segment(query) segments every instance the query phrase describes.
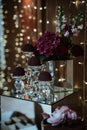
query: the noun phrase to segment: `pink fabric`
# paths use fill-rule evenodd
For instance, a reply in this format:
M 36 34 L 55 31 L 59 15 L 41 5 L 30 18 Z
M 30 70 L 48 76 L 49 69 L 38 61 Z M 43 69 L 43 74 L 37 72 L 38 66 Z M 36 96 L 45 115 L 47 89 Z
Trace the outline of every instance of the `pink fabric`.
M 68 108 L 70 107 L 64 106 L 60 107 L 62 108 L 56 108 L 54 112 L 49 115 L 50 114 L 44 113 L 42 114 L 43 118 L 48 120 L 47 121 L 47 122 L 52 124 L 52 126 L 55 126 L 61 123 L 62 122 L 66 121 L 68 117 L 68 119 L 76 120 L 77 119 L 77 115 L 76 112 L 70 109 Z

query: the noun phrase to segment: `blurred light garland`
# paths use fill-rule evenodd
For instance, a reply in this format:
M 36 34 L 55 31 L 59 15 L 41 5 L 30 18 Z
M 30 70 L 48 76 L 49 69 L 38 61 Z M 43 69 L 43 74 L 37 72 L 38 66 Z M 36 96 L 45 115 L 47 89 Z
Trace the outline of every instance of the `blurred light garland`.
M 0 24 L 1 22 L 0 27 L 0 88 L 4 87 L 3 86 L 4 81 L 5 83 L 5 77 L 4 79 L 5 75 L 4 71 L 6 67 L 5 53 L 5 49 L 4 36 L 3 23 L 4 25 L 3 18 L 3 13 L 2 9 L 3 11 L 2 1 L 0 0 Z
M 21 62 L 22 65 L 24 65 L 26 61 L 24 60 L 24 56 L 21 52 L 21 48 L 23 44 L 24 44 L 29 40 L 33 41 L 34 44 L 36 40 L 39 35 L 41 36 L 42 34 L 42 15 L 39 16 L 38 14 L 42 14 L 42 11 L 45 10 L 46 10 L 46 6 L 42 7 L 41 1 L 29 0 L 28 1 L 24 0 L 12 0 L 14 1 L 8 4 L 6 1 L 2 1 L 3 7 L 5 7 L 1 10 L 3 10 L 3 14 L 4 20 L 3 18 L 4 25 L 2 29 L 5 30 L 2 32 L 4 32 L 3 36 L 4 40 L 4 44 L 2 46 L 5 46 L 5 54 L 2 55 L 5 57 L 5 55 L 7 59 L 6 60 L 8 61 L 5 61 L 3 60 L 3 63 L 6 62 L 6 78 L 7 82 L 11 82 L 10 72 L 11 72 L 13 66 L 15 66 L 19 63 Z M 13 54 L 12 55 L 14 59 L 13 60 L 11 56 L 12 61 L 11 59 L 12 65 L 8 60 L 11 54 Z M 12 25 L 10 28 L 9 24 L 9 20 L 10 21 Z M 13 38 L 10 37 L 11 33 L 13 37 Z M 7 7 L 10 6 L 11 6 L 11 8 Z M 38 2 L 40 3 L 38 6 Z M 4 67 L 3 64 L 2 67 Z M 40 31 L 39 29 L 40 26 Z M 1 5 L 0 7 L 2 7 Z M 10 17 L 9 15 L 10 13 Z M 3 50 L 2 48 L 1 50 Z M 10 71 L 9 69 L 10 67 Z M 1 46 L 1 43 L 0 45 Z

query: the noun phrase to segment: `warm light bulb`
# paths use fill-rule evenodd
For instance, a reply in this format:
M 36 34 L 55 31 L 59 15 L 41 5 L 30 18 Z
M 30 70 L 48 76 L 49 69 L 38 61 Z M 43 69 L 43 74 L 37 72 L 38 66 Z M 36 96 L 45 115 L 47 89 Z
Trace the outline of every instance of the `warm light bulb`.
M 32 30 L 35 32 L 37 32 L 37 29 L 35 28 Z
M 14 44 L 17 46 L 20 44 L 17 42 Z
M 34 6 L 34 9 L 37 9 L 37 6 Z
M 36 17 L 34 15 L 33 20 L 36 20 Z
M 9 35 L 4 35 L 5 40 L 8 36 Z
M 23 33 L 20 33 L 20 36 L 23 36 Z
M 56 73 L 58 70 L 58 68 L 55 68 Z
M 42 23 L 42 20 L 40 18 L 39 23 Z
M 42 32 L 39 32 L 39 35 L 42 36 Z
M 30 19 L 32 19 L 32 16 L 27 17 Z
M 21 0 L 18 0 L 18 3 L 21 3 Z
M 27 39 L 30 40 L 30 36 L 27 36 Z
M 23 43 L 22 42 L 18 43 L 20 44 L 21 47 Z
M 80 101 L 82 98 L 80 95 L 79 97 Z
M 87 81 L 84 81 L 84 84 L 87 85 Z
M 80 42 L 80 45 L 84 45 L 84 42 Z
M 79 88 L 77 84 L 75 84 L 75 88 Z
M 20 57 L 23 59 L 25 59 L 25 56 L 23 55 Z
M 19 17 L 22 18 L 24 16 L 21 14 L 19 14 Z
M 11 67 L 8 67 L 8 70 L 11 70 Z
M 17 9 L 17 6 L 15 4 L 14 9 Z
M 6 30 L 6 33 L 10 33 L 10 30 Z
M 25 10 L 27 7 L 26 5 L 23 6 Z
M 54 20 L 53 23 L 56 24 L 56 20 Z
M 42 10 L 44 8 L 41 7 L 38 9 Z
M 19 58 L 19 54 L 16 54 L 15 57 L 18 58 Z
M 20 37 L 20 41 L 23 41 L 23 39 L 24 38 Z
M 44 5 L 44 9 L 47 9 L 46 5 L 45 7 Z
M 45 22 L 48 24 L 49 24 L 49 21 Z
M 9 49 L 5 49 L 6 54 L 7 53 L 11 51 Z
M 21 48 L 19 48 L 17 49 L 18 53 L 21 53 Z
M 27 31 L 30 27 L 28 26 L 26 27 Z
M 62 78 L 58 79 L 58 82 L 62 82 L 66 80 L 65 78 Z
M 9 12 L 7 10 L 3 12 L 6 14 Z
M 30 8 L 30 5 L 27 5 L 28 8 Z
M 85 1 L 83 0 L 82 3 L 85 3 Z
M 25 29 L 21 29 L 21 32 L 24 33 L 25 31 Z
M 65 66 L 65 64 L 61 64 L 60 66 L 61 68 Z
M 85 63 L 81 62 L 78 62 L 79 65 L 83 65 Z

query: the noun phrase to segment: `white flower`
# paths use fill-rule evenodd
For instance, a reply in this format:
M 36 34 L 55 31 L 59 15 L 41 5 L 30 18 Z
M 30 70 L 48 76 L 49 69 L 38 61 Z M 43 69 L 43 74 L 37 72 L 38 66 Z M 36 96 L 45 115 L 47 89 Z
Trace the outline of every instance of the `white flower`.
M 77 28 L 73 28 L 71 29 L 72 33 L 73 33 L 77 32 Z
M 66 24 L 63 24 L 61 27 L 62 30 L 65 28 Z
M 78 29 L 82 30 L 83 28 L 83 24 L 82 24 L 78 26 Z
M 56 27 L 56 32 L 59 32 L 60 34 L 60 28 L 58 27 Z
M 69 35 L 69 31 L 66 31 L 64 35 L 66 37 L 70 36 Z
M 62 16 L 62 21 L 63 23 L 67 22 L 65 15 Z

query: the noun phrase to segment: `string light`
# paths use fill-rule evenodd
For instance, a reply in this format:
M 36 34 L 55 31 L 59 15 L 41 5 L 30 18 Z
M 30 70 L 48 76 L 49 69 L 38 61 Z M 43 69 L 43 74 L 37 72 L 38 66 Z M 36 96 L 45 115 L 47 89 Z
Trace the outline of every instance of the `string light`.
M 27 36 L 27 40 L 30 40 L 30 36 Z
M 39 32 L 39 35 L 42 36 L 42 32 Z
M 80 42 L 80 45 L 84 45 L 84 42 Z
M 23 55 L 20 57 L 23 59 L 25 59 L 25 56 Z
M 61 68 L 65 66 L 65 64 L 61 64 L 60 66 Z
M 47 8 L 45 5 L 44 7 L 45 11 Z
M 5 49 L 5 51 L 7 54 L 10 50 L 9 49 Z
M 49 23 L 48 19 L 46 23 L 49 24 L 50 22 Z
M 38 9 L 43 10 L 43 8 L 41 7 Z
M 35 32 L 37 32 L 37 29 L 35 28 L 32 30 Z
M 41 20 L 40 18 L 39 23 L 42 23 L 42 19 Z
M 60 78 L 59 77 L 58 82 L 63 82 L 67 79 L 63 78 Z
M 35 11 L 37 8 L 37 6 L 34 6 Z
M 6 67 L 6 63 L 5 54 L 5 47 L 4 49 L 5 46 L 5 42 L 4 44 L 5 40 L 3 39 L 8 38 L 4 36 L 4 31 L 3 27 L 5 23 L 3 20 L 4 16 L 3 14 L 3 10 L 2 1 L 0 0 L 0 24 L 1 22 L 0 27 L 0 88 L 3 88 L 3 86 L 5 82 L 5 75 L 4 71 Z M 4 12 L 7 13 L 9 12 Z M 7 35 L 6 34 L 6 36 L 7 36 Z
M 85 85 L 87 85 L 87 81 L 83 81 Z
M 56 73 L 58 70 L 58 68 L 55 68 Z
M 21 3 L 23 1 L 19 0 L 18 1 L 18 3 Z
M 74 88 L 75 86 L 75 89 L 79 88 L 77 84 L 75 84 Z
M 78 62 L 79 65 L 83 65 L 85 63 L 81 62 Z

